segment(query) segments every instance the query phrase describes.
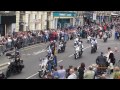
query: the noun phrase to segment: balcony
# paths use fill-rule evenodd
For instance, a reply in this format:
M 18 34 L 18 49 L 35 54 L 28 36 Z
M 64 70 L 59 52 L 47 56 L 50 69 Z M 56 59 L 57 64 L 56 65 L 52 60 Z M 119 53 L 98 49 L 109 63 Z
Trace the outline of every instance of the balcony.
M 21 16 L 22 15 L 25 15 L 25 11 L 20 11 Z
M 3 16 L 15 16 L 16 15 L 16 11 L 0 11 L 0 15 Z

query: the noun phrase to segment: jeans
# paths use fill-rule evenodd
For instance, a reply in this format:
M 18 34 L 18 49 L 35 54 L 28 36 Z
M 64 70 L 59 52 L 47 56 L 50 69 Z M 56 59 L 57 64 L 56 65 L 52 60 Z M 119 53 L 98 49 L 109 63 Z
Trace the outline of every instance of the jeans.
M 52 68 L 51 61 L 48 61 L 48 71 L 51 72 L 52 70 Z

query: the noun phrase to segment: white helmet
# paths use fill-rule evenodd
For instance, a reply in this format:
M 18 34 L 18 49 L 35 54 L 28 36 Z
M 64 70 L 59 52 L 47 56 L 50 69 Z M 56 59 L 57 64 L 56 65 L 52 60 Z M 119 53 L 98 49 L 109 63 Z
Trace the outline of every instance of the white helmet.
M 54 40 L 54 44 L 56 41 L 57 40 Z

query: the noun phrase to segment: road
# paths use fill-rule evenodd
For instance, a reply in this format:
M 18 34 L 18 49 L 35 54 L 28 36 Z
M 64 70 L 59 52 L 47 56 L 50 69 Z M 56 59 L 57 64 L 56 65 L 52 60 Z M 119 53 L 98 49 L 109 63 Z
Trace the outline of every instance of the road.
M 110 38 L 106 44 L 105 42 L 104 44 L 103 39 L 98 39 L 98 49 L 96 53 L 92 54 L 90 53 L 91 49 L 90 43 L 89 45 L 86 41 L 86 39 L 82 39 L 84 47 L 84 49 L 83 56 L 79 59 L 75 60 L 73 54 L 74 54 L 73 41 L 72 39 L 72 41 L 68 41 L 67 44 L 66 51 L 64 53 L 58 54 L 57 55 L 58 61 L 58 65 L 62 65 L 65 67 L 63 68 L 68 68 L 70 64 L 71 65 L 77 67 L 79 66 L 81 62 L 84 62 L 86 66 L 87 67 L 92 64 L 96 62 L 95 61 L 98 55 L 100 55 L 101 52 L 107 53 L 107 48 L 110 46 L 114 51 L 114 47 L 117 46 L 119 49 L 120 51 L 120 41 L 116 41 L 112 38 Z M 45 49 L 47 45 L 48 44 L 40 44 L 38 45 L 31 46 L 28 48 L 23 48 L 25 49 L 21 50 L 22 56 L 23 61 L 24 59 L 24 63 L 25 67 L 21 73 L 17 75 L 13 75 L 7 79 L 39 79 L 38 74 L 39 66 L 39 62 L 40 64 L 39 58 L 43 58 L 46 54 L 46 50 Z M 115 53 L 116 60 L 120 59 L 119 54 L 120 56 L 120 53 Z M 7 62 L 8 59 L 4 57 L 3 59 L 6 59 Z

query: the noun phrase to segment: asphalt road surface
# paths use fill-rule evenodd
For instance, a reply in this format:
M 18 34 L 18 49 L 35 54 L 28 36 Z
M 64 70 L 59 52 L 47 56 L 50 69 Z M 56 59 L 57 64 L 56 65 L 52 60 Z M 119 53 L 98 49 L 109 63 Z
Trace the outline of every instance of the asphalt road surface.
M 82 61 L 83 62 L 84 62 L 86 66 L 87 67 L 92 64 L 94 64 L 96 59 L 98 55 L 100 55 L 101 52 L 107 53 L 107 48 L 110 47 L 111 47 L 113 51 L 115 46 L 116 47 L 117 46 L 120 51 L 120 41 L 117 41 L 113 39 L 113 37 L 109 39 L 108 40 L 105 44 L 103 41 L 103 39 L 98 39 L 98 49 L 96 53 L 92 54 L 90 53 L 91 49 L 91 45 L 87 43 L 87 40 L 86 39 L 82 39 L 84 47 L 84 49 L 83 56 L 79 59 L 76 60 L 75 61 L 73 53 L 74 55 L 73 39 L 72 41 L 68 41 L 67 43 L 66 50 L 64 53 L 58 54 L 57 55 L 58 60 L 57 63 L 58 61 L 58 66 L 63 64 L 64 68 L 68 68 L 70 64 L 71 65 L 72 65 L 76 67 L 78 67 Z M 24 61 L 25 68 L 23 69 L 21 73 L 17 75 L 13 75 L 7 79 L 39 79 L 38 74 L 39 66 L 39 62 L 40 64 L 39 58 L 43 58 L 47 53 L 46 52 L 46 48 L 47 44 L 38 44 L 40 45 L 35 45 L 28 48 L 26 48 L 22 50 L 21 49 L 22 58 Z M 115 53 L 115 57 L 117 61 L 120 59 L 120 52 L 116 52 L 118 53 Z M 6 60 L 7 62 L 7 57 Z M 4 57 L 3 59 L 5 59 Z

